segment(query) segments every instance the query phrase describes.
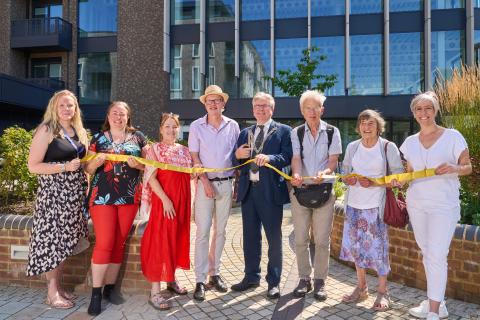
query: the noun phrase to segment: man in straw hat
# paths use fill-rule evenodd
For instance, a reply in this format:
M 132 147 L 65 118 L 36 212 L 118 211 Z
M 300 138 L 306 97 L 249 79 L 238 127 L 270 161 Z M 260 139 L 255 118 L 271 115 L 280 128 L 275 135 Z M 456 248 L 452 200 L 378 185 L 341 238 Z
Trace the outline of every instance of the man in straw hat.
M 210 274 L 209 285 L 218 291 L 226 293 L 227 287 L 220 275 L 220 259 L 225 243 L 225 230 L 232 203 L 233 170 L 221 172 L 207 173 L 200 175 L 198 182 L 194 205 L 194 214 L 196 226 L 195 249 L 194 261 L 195 265 L 196 285 L 194 296 L 196 300 L 201 301 L 205 300 L 205 282 Z M 234 120 L 222 115 L 229 97 L 218 85 L 210 85 L 205 90 L 205 94 L 198 98 L 205 107 L 207 114 L 193 122 L 190 127 L 188 143 L 195 167 L 224 168 L 232 166 L 231 157 L 240 131 L 238 123 Z M 211 244 L 209 249 L 210 231 L 213 224 L 213 232 Z

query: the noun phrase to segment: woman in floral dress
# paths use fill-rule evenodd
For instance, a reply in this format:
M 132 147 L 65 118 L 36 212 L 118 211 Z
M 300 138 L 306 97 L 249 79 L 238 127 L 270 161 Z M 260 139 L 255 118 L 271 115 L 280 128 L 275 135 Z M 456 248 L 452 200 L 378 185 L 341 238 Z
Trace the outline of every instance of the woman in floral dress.
M 152 283 L 151 294 L 149 302 L 154 308 L 162 310 L 170 308 L 169 303 L 160 295 L 160 281 L 167 282 L 167 289 L 181 295 L 187 294 L 187 290 L 179 286 L 175 279 L 175 271 L 179 268 L 188 270 L 190 266 L 189 252 L 190 246 L 190 226 L 191 204 L 190 174 L 147 167 L 144 176 L 144 188 L 141 211 L 150 217 L 141 242 L 141 262 L 143 274 Z M 179 123 L 178 116 L 170 113 L 162 115 L 160 126 L 160 142 L 153 145 L 146 153 L 146 158 L 164 163 L 182 167 L 192 167 L 192 160 L 188 148 L 175 142 L 179 132 Z
M 374 269 L 378 275 L 378 281 L 377 296 L 372 308 L 378 311 L 384 311 L 390 308 L 390 301 L 387 289 L 387 276 L 390 270 L 388 251 L 388 238 L 387 227 L 383 221 L 383 214 L 386 196 L 386 190 L 384 186 L 378 186 L 366 178 L 359 178 L 351 177 L 343 180 L 348 186 L 348 190 L 345 196 L 345 218 L 340 259 L 354 262 L 356 267 L 358 284 L 352 293 L 343 297 L 344 302 L 356 302 L 366 299 L 368 295 L 365 268 Z M 361 112 L 358 117 L 356 130 L 360 134 L 361 139 L 351 142 L 347 147 L 343 164 L 343 174 L 355 173 L 372 178 L 386 176 L 386 162 L 388 158 L 389 172 L 394 173 L 404 172 L 399 151 L 396 145 L 380 137 L 384 130 L 385 122 L 379 113 L 373 110 L 368 109 Z M 398 185 L 395 180 L 393 184 Z
M 89 208 L 93 223 L 96 239 L 92 257 L 92 296 L 88 311 L 89 315 L 98 315 L 101 311 L 102 289 L 104 284 L 103 297 L 115 305 L 124 302 L 114 289 L 118 273 L 123 259 L 125 242 L 137 213 L 141 196 L 141 178 L 140 173 L 144 166 L 130 156 L 127 162 L 121 162 L 105 160 L 105 154 L 117 154 L 135 156 L 142 156 L 142 149 L 146 144 L 146 138 L 141 132 L 132 127 L 130 119 L 131 111 L 126 102 L 112 102 L 107 111 L 107 116 L 102 131 L 94 135 L 89 147 L 89 154 L 102 153 L 87 163 L 86 171 L 93 175 L 90 187 L 88 202 Z

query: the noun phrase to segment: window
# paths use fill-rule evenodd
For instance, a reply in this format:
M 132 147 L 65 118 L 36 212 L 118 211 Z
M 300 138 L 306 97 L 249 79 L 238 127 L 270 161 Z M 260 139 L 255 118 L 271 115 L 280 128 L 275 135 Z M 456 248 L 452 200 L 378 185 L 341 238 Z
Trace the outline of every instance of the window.
M 193 68 L 192 66 L 192 91 L 200 91 L 200 70 L 198 66 L 194 66 Z M 176 90 L 181 90 L 181 88 L 177 88 Z
M 297 38 L 293 39 L 280 39 L 276 40 L 275 45 L 275 76 L 279 70 L 290 70 L 294 72 L 297 71 L 297 65 L 300 61 L 303 56 L 302 51 L 307 48 L 308 44 L 306 38 Z M 274 92 L 275 96 L 287 96 L 279 87 L 275 87 Z
M 170 8 L 171 7 L 171 25 L 192 24 L 199 23 L 200 19 L 199 17 L 200 13 L 200 0 L 171 0 Z
M 317 68 L 316 73 L 326 75 L 336 75 L 336 82 L 334 86 L 326 90 L 325 94 L 328 96 L 337 96 L 345 94 L 345 61 L 344 38 L 342 35 L 337 37 L 328 37 L 312 38 L 312 46 L 317 46 L 320 50 L 314 54 L 326 56 L 326 60 L 321 61 Z
M 32 18 L 52 18 L 56 17 L 61 18 L 63 17 L 63 6 L 61 0 L 51 0 L 49 1 L 32 1 Z
M 460 68 L 465 56 L 465 31 L 456 30 L 458 31 L 444 31 L 432 32 L 431 40 L 432 62 L 431 66 L 432 72 L 432 83 L 434 84 L 438 75 L 446 79 L 450 79 L 454 68 Z
M 270 0 L 242 0 L 241 3 L 241 21 L 262 20 L 270 20 Z
M 234 21 L 235 15 L 235 0 L 209 0 L 208 3 L 208 12 L 209 22 L 219 22 Z
M 315 1 L 311 1 L 311 13 L 313 17 L 318 16 L 324 16 L 345 15 L 345 1 L 333 0 L 317 0 Z
M 375 13 L 379 13 L 383 12 L 383 0 L 351 0 L 351 8 L 350 13 L 353 14 L 360 14 Z
M 269 76 L 271 68 L 270 49 L 270 40 L 256 40 L 252 41 L 245 41 L 241 42 L 240 53 L 240 73 L 241 77 L 240 82 L 240 98 L 252 98 L 254 94 L 260 91 L 269 92 L 271 91 L 270 81 L 265 79 L 265 76 Z
M 228 41 L 224 42 L 210 42 L 207 44 L 209 49 L 207 84 L 215 84 L 219 86 L 232 97 L 236 97 L 235 74 L 235 64 L 234 41 Z M 216 70 L 220 70 L 220 72 L 216 74 Z
M 207 85 L 211 85 L 216 84 L 215 77 L 215 66 L 209 66 L 209 70 L 208 79 Z
M 112 36 L 117 34 L 117 0 L 81 0 L 79 3 L 79 31 L 80 37 L 93 37 Z
M 80 103 L 85 104 L 107 104 L 111 101 L 115 100 L 116 95 L 114 83 L 113 83 L 112 79 L 116 79 L 117 61 L 117 52 L 112 52 L 110 53 L 96 53 L 80 54 L 78 60 L 78 68 L 79 72 L 78 77 L 78 84 Z
M 172 70 L 171 74 L 170 85 L 170 89 L 173 91 L 181 91 L 182 89 L 182 81 L 181 77 L 182 77 L 181 67 L 174 67 Z
M 192 44 L 192 57 L 199 57 L 199 44 Z
M 307 4 L 307 0 L 298 0 L 294 1 L 290 0 L 275 0 L 275 19 L 290 18 L 303 17 L 307 17 L 307 11 L 308 13 Z
M 445 9 L 464 8 L 465 6 L 465 0 L 430 0 L 431 1 L 431 8 L 432 10 L 439 9 Z M 428 0 L 426 0 L 426 1 L 430 1 Z
M 475 60 L 478 66 L 479 64 L 480 66 L 480 30 L 475 30 L 474 33 L 474 48 Z
M 414 94 L 422 90 L 423 90 L 424 76 L 424 68 L 423 33 L 391 33 L 390 38 L 390 94 Z
M 61 80 L 62 76 L 61 75 L 61 62 L 62 64 L 61 58 L 49 58 L 45 59 L 31 59 L 31 78 L 48 78 L 52 79 Z
M 390 8 L 390 12 L 396 12 L 415 11 L 422 11 L 423 9 L 423 0 L 390 0 L 389 6 Z
M 182 51 L 183 45 L 178 45 L 174 46 L 174 58 L 182 58 Z
M 383 93 L 383 52 L 382 35 L 377 34 L 375 35 L 356 35 L 350 37 L 351 54 L 350 58 L 351 74 L 351 86 L 349 94 L 354 95 L 378 95 Z

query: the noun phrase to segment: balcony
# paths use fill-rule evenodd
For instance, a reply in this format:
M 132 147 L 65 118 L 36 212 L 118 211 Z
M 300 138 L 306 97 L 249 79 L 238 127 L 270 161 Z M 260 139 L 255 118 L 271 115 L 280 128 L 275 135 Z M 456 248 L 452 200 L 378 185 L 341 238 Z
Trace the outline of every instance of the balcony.
M 11 40 L 10 45 L 11 49 L 21 49 L 31 51 L 71 51 L 72 47 L 72 25 L 68 22 L 60 18 L 41 18 L 37 19 L 29 19 L 12 21 L 11 30 Z
M 27 82 L 28 81 L 35 84 L 52 90 L 57 91 L 65 89 L 65 83 L 64 81 L 53 78 L 27 78 Z
M 28 109 L 44 110 L 50 98 L 54 94 L 55 90 L 32 83 L 26 80 L 20 79 L 0 73 L 0 107 L 4 104 L 22 107 Z M 0 112 L 2 112 L 2 108 L 0 108 Z

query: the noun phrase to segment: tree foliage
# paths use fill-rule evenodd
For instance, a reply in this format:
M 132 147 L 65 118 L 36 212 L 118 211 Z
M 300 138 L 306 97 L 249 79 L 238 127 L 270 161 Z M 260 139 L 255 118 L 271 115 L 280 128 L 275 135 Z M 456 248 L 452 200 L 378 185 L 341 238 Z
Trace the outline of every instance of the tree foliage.
M 314 89 L 323 92 L 334 86 L 337 80 L 337 75 L 317 74 L 316 70 L 319 64 L 328 58 L 324 55 L 314 55 L 315 52 L 319 51 L 318 47 L 313 46 L 313 47 L 302 50 L 303 56 L 297 66 L 297 71 L 285 70 L 281 70 L 277 71 L 277 75 L 273 77 L 266 76 L 265 78 L 272 81 L 273 85 L 278 87 L 289 96 L 294 97 L 298 97 L 305 91 L 309 89 Z
M 0 170 L 0 191 L 1 205 L 7 205 L 14 202 L 31 200 L 34 196 L 37 186 L 37 180 L 36 176 L 30 173 L 27 166 L 30 145 L 32 140 L 33 133 L 17 126 L 6 128 L 0 139 L 0 158 L 3 158 L 3 166 Z

